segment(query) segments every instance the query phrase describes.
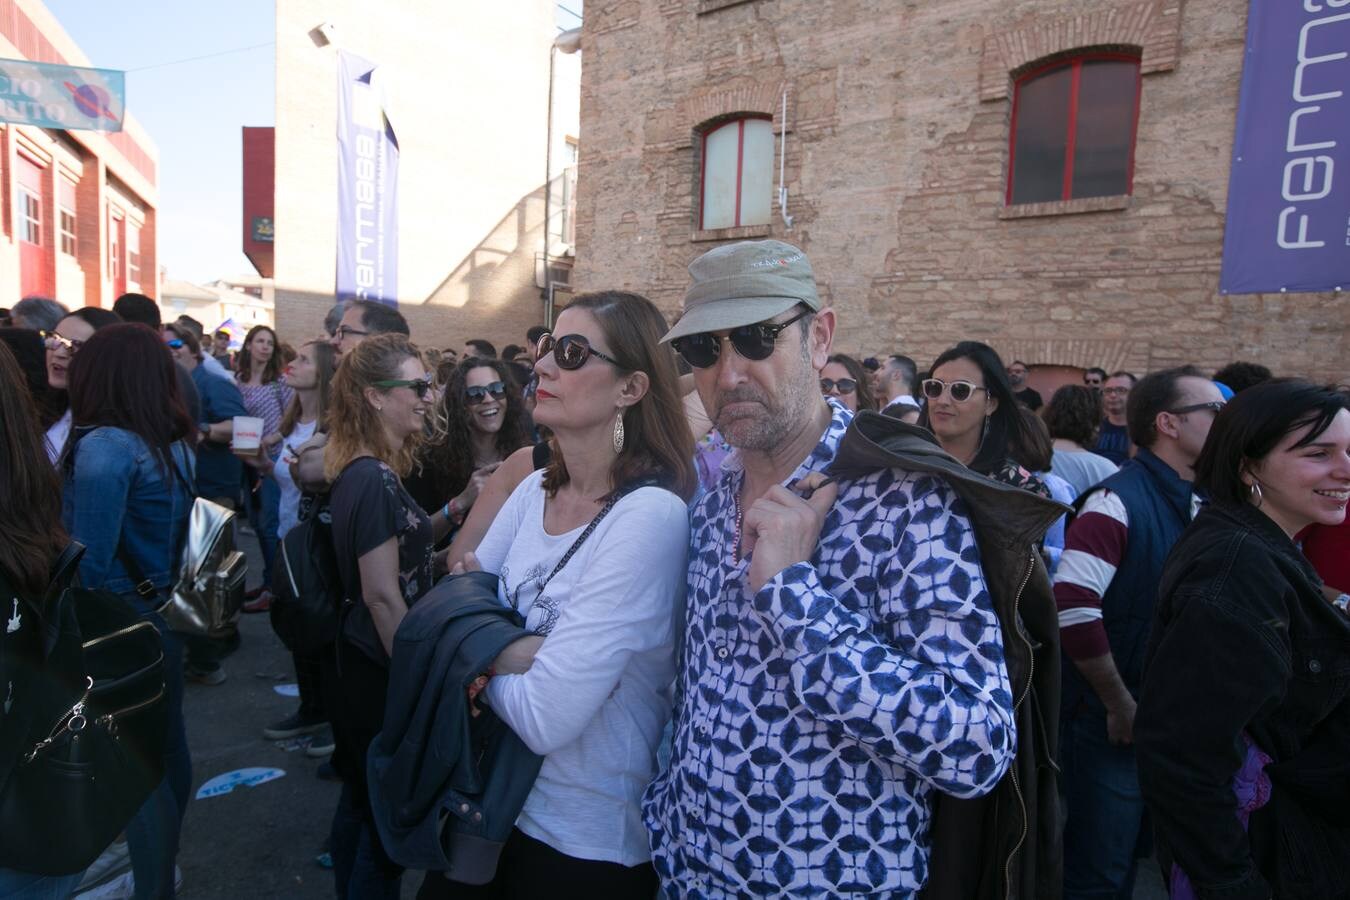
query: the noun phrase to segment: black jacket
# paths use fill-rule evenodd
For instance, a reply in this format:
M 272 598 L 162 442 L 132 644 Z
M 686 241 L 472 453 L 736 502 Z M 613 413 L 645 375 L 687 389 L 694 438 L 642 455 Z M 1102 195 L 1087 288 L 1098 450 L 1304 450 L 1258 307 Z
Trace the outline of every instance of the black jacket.
M 1290 539 L 1256 507 L 1206 507 L 1178 541 L 1164 568 L 1134 732 L 1140 785 L 1154 821 L 1162 860 L 1176 862 L 1186 871 L 1201 898 L 1265 898 L 1330 900 L 1350 896 L 1350 621 L 1323 598 L 1318 576 Z M 1231 779 L 1243 761 L 1243 731 L 1274 761 L 1265 769 L 1272 783 L 1271 800 L 1252 815 L 1246 834 L 1237 818 Z
M 405 867 L 444 872 L 450 880 L 479 885 L 492 880 L 499 855 L 543 762 L 488 708 L 471 717 L 466 690 L 508 644 L 527 635 L 518 613 L 497 601 L 497 576 L 478 572 L 443 579 L 411 608 L 397 630 L 392 654 L 384 727 L 369 748 L 367 772 L 373 815 L 384 847 L 391 859 Z
M 1055 900 L 1061 893 L 1062 857 L 1056 761 L 1060 683 L 1058 612 L 1038 546 L 1049 526 L 1069 510 L 1063 505 L 972 471 L 941 449 L 928 431 L 870 411 L 858 413 L 842 440 L 830 471 L 849 479 L 884 467 L 931 473 L 944 479 L 962 499 L 974 530 L 986 582 L 1002 627 L 1018 736 L 1016 759 L 995 790 L 983 797 L 966 800 L 940 794 L 934 806 L 928 881 L 923 892 L 924 900 Z

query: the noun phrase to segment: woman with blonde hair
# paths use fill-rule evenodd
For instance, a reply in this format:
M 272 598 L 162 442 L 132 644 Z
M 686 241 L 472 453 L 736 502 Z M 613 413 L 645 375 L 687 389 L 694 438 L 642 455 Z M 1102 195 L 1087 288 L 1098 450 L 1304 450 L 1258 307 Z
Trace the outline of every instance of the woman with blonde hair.
M 331 387 L 323 470 L 330 483 L 331 528 L 343 594 L 347 600 L 340 615 L 336 655 L 325 659 L 322 678 L 337 749 L 333 762 L 345 782 L 333 822 L 330 844 L 338 897 L 397 897 L 402 870 L 385 854 L 371 816 L 366 778 L 366 756 L 371 741 L 382 726 L 393 636 L 408 608 L 432 586 L 432 524 L 400 481 L 410 470 L 431 403 L 431 384 L 417 347 L 399 333 L 368 337 L 344 354 Z

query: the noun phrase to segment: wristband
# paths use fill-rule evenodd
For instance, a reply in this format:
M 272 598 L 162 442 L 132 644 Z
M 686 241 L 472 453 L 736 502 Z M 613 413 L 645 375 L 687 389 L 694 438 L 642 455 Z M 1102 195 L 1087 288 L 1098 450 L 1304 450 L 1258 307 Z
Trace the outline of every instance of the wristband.
M 459 521 L 462 516 L 462 512 L 459 508 L 456 499 L 452 498 L 442 509 L 442 515 L 449 521 Z

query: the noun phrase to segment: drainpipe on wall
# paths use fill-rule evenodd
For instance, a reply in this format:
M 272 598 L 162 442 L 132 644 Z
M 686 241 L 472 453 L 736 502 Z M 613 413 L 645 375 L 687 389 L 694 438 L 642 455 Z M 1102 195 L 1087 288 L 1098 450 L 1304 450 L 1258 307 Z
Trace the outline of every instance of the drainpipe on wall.
M 549 72 L 546 129 L 546 175 L 544 185 L 544 236 L 543 259 L 546 296 L 545 324 L 551 328 L 553 315 L 552 301 L 554 284 L 548 276 L 551 259 L 550 243 L 551 195 L 552 167 L 551 152 L 552 148 L 555 64 L 555 52 L 560 51 L 569 55 L 577 52 L 581 45 L 581 27 L 561 32 L 551 44 L 549 56 Z

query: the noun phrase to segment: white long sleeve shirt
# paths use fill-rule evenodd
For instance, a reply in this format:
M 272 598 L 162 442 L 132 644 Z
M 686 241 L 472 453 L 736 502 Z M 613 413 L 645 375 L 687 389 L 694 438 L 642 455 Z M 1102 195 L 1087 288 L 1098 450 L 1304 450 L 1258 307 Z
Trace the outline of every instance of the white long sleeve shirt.
M 545 498 L 539 471 L 520 484 L 501 510 L 476 552 L 483 569 L 499 576 L 499 598 L 524 614 L 528 629 L 547 636 L 527 674 L 494 676 L 485 692 L 490 707 L 545 761 L 516 825 L 524 832 L 571 857 L 635 865 L 650 859 L 649 842 L 640 811 L 641 794 L 655 775 L 658 742 L 671 711 L 675 637 L 682 625 L 688 538 L 688 508 L 674 493 L 655 487 L 640 488 L 621 499 L 540 596 L 539 587 L 585 527 L 554 536 L 543 529 Z

